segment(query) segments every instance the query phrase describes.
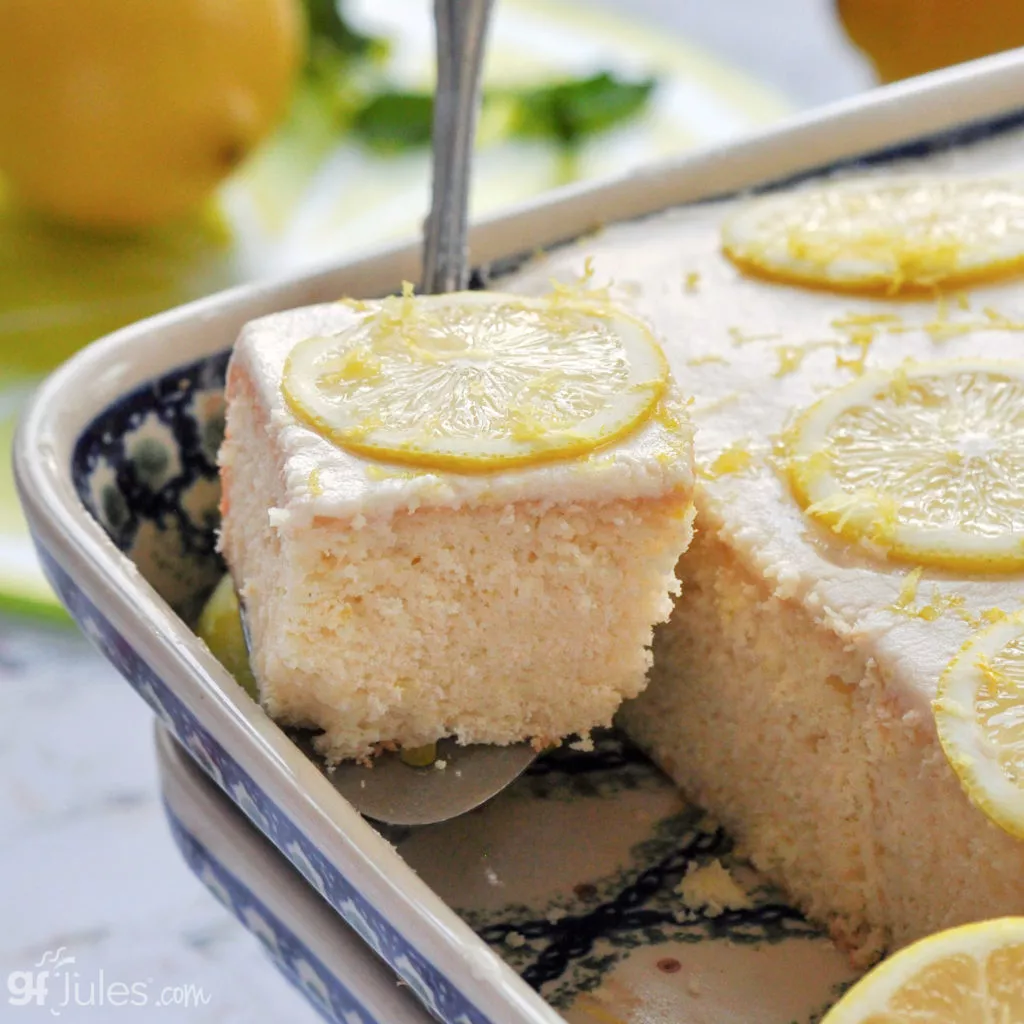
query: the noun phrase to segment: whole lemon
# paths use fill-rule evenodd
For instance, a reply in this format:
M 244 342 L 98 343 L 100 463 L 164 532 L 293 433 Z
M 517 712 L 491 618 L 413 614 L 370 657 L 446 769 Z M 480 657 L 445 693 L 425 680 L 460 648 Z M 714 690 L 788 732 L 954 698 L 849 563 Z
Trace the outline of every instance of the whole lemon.
M 891 82 L 1024 45 L 1024 4 L 1019 0 L 836 0 L 838 14 L 849 38 L 872 61 L 881 82 Z
M 297 0 L 0 0 L 0 171 L 23 201 L 56 219 L 108 228 L 138 227 L 167 220 L 196 207 L 272 128 L 285 109 L 302 57 L 305 25 Z

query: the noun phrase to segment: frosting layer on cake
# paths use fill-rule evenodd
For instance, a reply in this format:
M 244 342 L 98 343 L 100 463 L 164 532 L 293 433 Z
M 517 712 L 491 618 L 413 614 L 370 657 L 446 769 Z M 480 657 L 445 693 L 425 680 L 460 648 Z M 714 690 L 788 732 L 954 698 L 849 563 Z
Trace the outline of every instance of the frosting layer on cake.
M 684 401 L 677 387 L 671 384 L 651 417 L 631 434 L 586 456 L 481 475 L 434 471 L 369 459 L 350 452 L 319 435 L 297 417 L 284 399 L 280 384 L 288 355 L 298 342 L 311 337 L 338 333 L 356 325 L 366 314 L 341 302 L 292 311 L 257 320 L 246 327 L 234 352 L 241 371 L 256 384 L 258 402 L 267 410 L 275 448 L 280 454 L 286 478 L 284 500 L 269 511 L 272 525 L 296 527 L 317 517 L 390 516 L 396 512 L 530 501 L 566 502 L 647 498 L 692 487 L 694 474 L 690 444 L 691 430 Z M 373 310 L 374 302 L 359 305 Z
M 1018 279 L 974 288 L 965 293 L 897 301 L 855 297 L 760 280 L 745 275 L 720 252 L 720 226 L 738 204 L 729 201 L 674 211 L 641 222 L 611 227 L 580 244 L 555 252 L 501 283 L 501 288 L 532 293 L 545 289 L 550 278 L 570 280 L 581 272 L 585 261 L 595 269 L 595 280 L 649 321 L 663 342 L 674 375 L 697 397 L 690 411 L 696 427 L 698 529 L 718 534 L 753 572 L 767 580 L 777 597 L 799 601 L 815 619 L 878 662 L 884 680 L 906 714 L 928 720 L 940 674 L 980 622 L 1017 610 L 1024 598 L 1019 575 L 967 575 L 917 567 L 854 544 L 812 521 L 794 498 L 781 467 L 780 440 L 795 418 L 831 389 L 847 384 L 867 370 L 898 367 L 906 361 L 1024 358 L 1024 293 Z

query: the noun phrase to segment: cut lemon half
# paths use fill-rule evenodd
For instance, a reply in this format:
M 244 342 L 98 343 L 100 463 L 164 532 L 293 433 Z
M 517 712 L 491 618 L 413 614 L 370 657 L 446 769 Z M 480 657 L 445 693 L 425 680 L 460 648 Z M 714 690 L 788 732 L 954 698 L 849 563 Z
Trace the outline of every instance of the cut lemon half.
M 950 929 L 917 941 L 881 963 L 851 988 L 825 1016 L 822 1024 L 1009 1024 L 1024 1021 L 1024 918 L 1008 917 Z
M 365 457 L 467 473 L 491 471 L 580 456 L 625 437 L 648 419 L 668 384 L 668 367 L 660 347 L 642 323 L 612 305 L 555 298 L 531 299 L 496 293 L 470 292 L 439 296 L 389 298 L 378 304 L 356 325 L 336 335 L 303 340 L 291 351 L 284 370 L 283 393 L 294 414 L 337 445 Z
M 891 371 L 870 373 L 828 394 L 799 418 L 786 436 L 787 470 L 794 493 L 808 514 L 843 536 L 874 551 L 921 564 L 970 571 L 1007 572 L 1024 568 L 1024 502 L 1021 498 L 1021 482 L 1024 478 L 1024 361 L 976 361 L 919 363 Z
M 871 179 L 767 196 L 748 204 L 725 222 L 722 229 L 723 250 L 742 270 L 776 280 L 838 290 L 893 293 L 958 286 L 973 281 L 997 277 L 1024 268 L 1024 179 L 935 177 Z
M 994 624 L 971 639 L 950 664 L 940 680 L 934 713 L 942 748 L 972 802 L 1005 831 L 1024 839 L 1024 613 L 1019 613 Z

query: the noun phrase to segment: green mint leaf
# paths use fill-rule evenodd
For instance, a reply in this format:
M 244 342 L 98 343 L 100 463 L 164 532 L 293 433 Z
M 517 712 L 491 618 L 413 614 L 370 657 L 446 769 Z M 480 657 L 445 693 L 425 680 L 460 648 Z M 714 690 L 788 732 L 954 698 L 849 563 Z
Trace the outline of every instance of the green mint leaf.
M 327 45 L 340 54 L 355 57 L 371 55 L 381 44 L 381 40 L 357 31 L 345 20 L 337 0 L 304 0 L 310 41 L 310 49 L 312 53 L 322 46 Z
M 503 103 L 512 108 L 506 132 L 514 137 L 551 140 L 571 148 L 585 138 L 596 135 L 632 118 L 644 108 L 656 84 L 654 78 L 638 82 L 621 81 L 606 71 L 584 79 L 569 80 L 541 87 L 507 90 L 484 96 L 484 111 Z M 430 94 L 405 91 L 383 91 L 375 94 L 354 114 L 351 126 L 357 137 L 377 151 L 395 153 L 429 145 L 431 137 L 433 102 Z
M 393 91 L 377 93 L 355 115 L 352 122 L 352 129 L 361 140 L 372 148 L 382 152 L 395 153 L 428 145 L 431 139 L 433 107 L 433 99 L 431 94 Z
M 528 138 L 553 138 L 568 146 L 576 145 L 584 138 L 596 135 L 630 119 L 644 108 L 656 84 L 654 78 L 638 82 L 629 82 L 618 79 L 608 72 L 602 72 L 588 78 L 568 81 L 518 93 L 513 134 Z

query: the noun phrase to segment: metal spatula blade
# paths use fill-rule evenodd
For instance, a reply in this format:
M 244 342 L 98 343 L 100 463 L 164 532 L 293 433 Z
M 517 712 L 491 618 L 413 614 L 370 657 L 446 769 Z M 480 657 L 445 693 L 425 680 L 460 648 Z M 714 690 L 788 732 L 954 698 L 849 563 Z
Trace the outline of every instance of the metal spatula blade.
M 410 767 L 394 753 L 379 754 L 370 768 L 346 762 L 327 774 L 338 792 L 363 814 L 379 822 L 396 825 L 420 825 L 440 822 L 468 812 L 488 801 L 517 778 L 538 755 L 526 742 L 509 746 L 464 745 L 448 739 L 439 742 L 436 765 L 423 768 Z

